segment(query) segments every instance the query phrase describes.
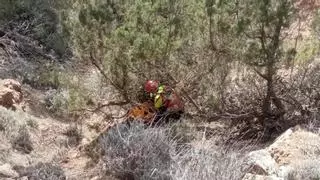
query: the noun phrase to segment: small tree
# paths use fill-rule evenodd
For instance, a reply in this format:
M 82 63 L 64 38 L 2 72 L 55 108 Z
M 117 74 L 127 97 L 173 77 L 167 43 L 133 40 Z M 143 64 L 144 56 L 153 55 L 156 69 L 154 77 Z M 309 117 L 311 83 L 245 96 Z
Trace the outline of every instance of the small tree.
M 162 74 L 155 70 L 157 66 L 168 67 L 170 59 L 170 52 L 176 49 L 180 46 L 180 40 L 183 36 L 182 32 L 183 26 L 182 9 L 186 3 L 185 1 L 167 0 L 169 1 L 154 1 L 150 0 L 144 1 L 114 1 L 110 0 L 106 1 L 96 0 L 97 1 L 83 3 L 76 1 L 75 6 L 79 7 L 77 11 L 71 13 L 78 13 L 78 21 L 74 20 L 72 16 L 66 16 L 70 19 L 65 21 L 73 39 L 75 48 L 78 52 L 78 55 L 84 60 L 90 60 L 94 64 L 107 80 L 112 85 L 122 94 L 125 99 L 131 99 L 130 95 L 137 91 L 137 83 L 141 84 L 143 79 L 155 77 L 160 78 Z M 129 94 L 127 92 L 134 92 Z
M 267 119 L 269 120 L 274 119 L 278 120 L 282 118 L 285 112 L 285 109 L 283 104 L 276 94 L 275 89 L 275 79 L 278 67 L 283 59 L 284 55 L 282 47 L 282 43 L 284 39 L 283 34 L 283 30 L 289 27 L 291 18 L 294 12 L 292 0 L 245 0 L 241 1 L 237 1 L 237 14 L 238 28 L 244 42 L 243 55 L 244 55 L 242 59 L 256 71 L 260 77 L 264 79 L 266 83 L 266 92 L 263 100 L 261 109 L 262 113 L 260 120 L 261 124 L 268 128 L 274 127 L 274 123 L 267 123 Z M 267 126 L 271 125 L 271 127 Z

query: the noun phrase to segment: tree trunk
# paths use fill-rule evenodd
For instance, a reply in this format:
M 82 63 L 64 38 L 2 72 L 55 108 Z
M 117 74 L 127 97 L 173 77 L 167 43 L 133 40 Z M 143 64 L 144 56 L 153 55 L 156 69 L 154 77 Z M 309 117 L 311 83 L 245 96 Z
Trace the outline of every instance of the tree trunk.
M 267 84 L 267 89 L 266 96 L 263 102 L 262 109 L 262 116 L 260 120 L 261 124 L 269 134 L 275 129 L 277 130 L 277 124 L 279 124 L 275 122 L 280 122 L 283 118 L 283 116 L 285 112 L 284 106 L 280 99 L 277 96 L 275 92 L 274 85 L 274 76 L 275 72 L 273 63 L 270 63 L 267 67 L 267 72 L 266 76 Z M 274 104 L 276 108 L 277 109 L 272 109 L 272 104 Z

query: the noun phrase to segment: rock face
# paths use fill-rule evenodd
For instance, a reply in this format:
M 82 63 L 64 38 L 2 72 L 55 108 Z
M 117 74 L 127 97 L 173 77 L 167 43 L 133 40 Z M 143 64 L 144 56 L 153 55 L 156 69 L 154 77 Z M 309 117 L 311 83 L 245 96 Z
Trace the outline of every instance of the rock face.
M 6 108 L 10 108 L 15 110 L 23 100 L 23 96 L 20 83 L 14 80 L 10 79 L 7 79 L 0 81 L 0 106 L 2 106 Z
M 303 177 L 313 178 L 314 177 L 320 177 L 320 168 L 317 162 L 320 162 L 320 134 L 310 132 L 299 127 L 288 129 L 288 130 L 275 140 L 271 145 L 264 149 L 255 151 L 249 153 L 245 163 L 250 167 L 248 173 L 244 179 L 251 179 L 255 177 L 259 179 L 273 179 L 277 178 L 282 179 L 289 179 Z M 302 168 L 305 171 L 301 171 Z

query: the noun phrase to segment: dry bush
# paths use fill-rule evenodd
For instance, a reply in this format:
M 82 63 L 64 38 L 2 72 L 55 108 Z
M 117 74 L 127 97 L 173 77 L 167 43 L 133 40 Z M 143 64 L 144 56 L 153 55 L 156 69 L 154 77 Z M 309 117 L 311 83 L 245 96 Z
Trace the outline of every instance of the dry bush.
M 39 126 L 38 122 L 33 119 L 30 118 L 30 119 L 26 121 L 26 124 L 30 127 L 36 129 L 40 128 L 39 127 Z
M 33 146 L 31 140 L 30 141 L 30 136 L 28 132 L 28 131 L 25 126 L 23 126 L 19 129 L 17 137 L 14 138 L 12 142 L 13 148 L 17 150 L 28 154 L 33 150 Z
M 11 142 L 13 147 L 24 152 L 29 153 L 33 150 L 32 145 L 27 127 L 27 122 L 30 121 L 34 121 L 30 116 L 22 112 L 16 112 L 0 107 L 0 124 L 1 130 L 6 138 Z
M 221 147 L 215 146 L 216 139 L 209 140 L 205 143 L 194 146 L 185 144 L 184 139 L 181 141 L 175 137 L 176 132 L 172 131 L 172 127 L 145 128 L 143 124 L 135 123 L 128 125 L 122 124 L 108 131 L 100 140 L 104 154 L 103 158 L 108 172 L 117 177 L 123 179 L 212 179 L 240 179 L 244 174 L 245 167 L 241 167 L 245 151 L 238 150 L 231 148 Z M 184 135 L 179 134 L 180 138 Z
M 61 167 L 52 163 L 43 163 L 41 162 L 37 164 L 36 165 L 24 168 L 22 167 L 16 167 L 17 172 L 19 173 L 20 177 L 26 176 L 28 179 L 29 180 L 66 180 L 66 176 L 65 176 L 64 172 Z
M 246 172 L 245 173 L 245 168 L 243 165 L 244 155 L 243 157 L 243 152 L 235 150 L 230 151 L 225 149 L 225 147 L 215 147 L 210 143 L 209 147 L 205 147 L 209 145 L 204 145 L 200 147 L 194 148 L 189 149 L 174 158 L 174 162 L 171 166 L 171 175 L 172 179 L 176 180 L 193 179 L 205 180 L 209 179 L 220 180 L 237 180 L 242 178 Z
M 265 84 L 262 78 L 258 76 L 255 72 L 242 66 L 244 70 L 241 72 L 234 71 L 228 78 L 230 81 L 223 91 L 221 100 L 219 106 L 220 111 L 215 115 L 218 119 L 222 119 L 228 122 L 231 122 L 230 126 L 230 133 L 228 133 L 228 138 L 235 141 L 242 140 L 255 139 L 259 139 L 265 135 L 269 135 L 269 133 L 264 131 L 269 128 L 270 129 L 277 124 L 272 122 L 270 118 L 270 123 L 266 123 L 266 121 L 262 121 L 261 119 L 263 113 L 261 108 L 263 103 L 264 95 L 266 91 Z
M 243 73 L 231 83 L 227 87 L 224 92 L 224 98 L 221 105 L 221 113 L 216 116 L 231 121 L 236 127 L 233 132 L 234 136 L 232 138 L 237 140 L 242 139 L 257 139 L 261 138 L 265 140 L 275 137 L 289 128 L 299 124 L 312 124 L 313 128 L 319 127 L 320 111 L 319 113 L 320 99 L 320 86 L 319 82 L 320 76 L 320 64 L 315 60 L 309 64 L 301 67 L 293 67 L 292 70 L 288 69 L 280 69 L 275 79 L 274 86 L 277 97 L 281 100 L 284 106 L 285 112 L 282 116 L 277 114 L 277 108 L 273 105 L 272 114 L 266 118 L 262 118 L 262 106 L 266 90 L 261 78 L 258 77 L 253 71 L 248 73 Z
M 263 83 L 262 79 L 252 71 L 248 70 L 248 72 L 244 73 L 235 74 L 232 76 L 239 76 L 232 81 L 227 87 L 224 92 L 224 97 L 222 107 L 222 111 L 230 115 L 235 114 L 235 120 L 240 115 L 254 115 L 261 112 L 260 108 L 262 104 L 263 97 L 265 89 L 264 87 L 265 83 Z M 229 117 L 232 118 L 232 116 Z M 248 117 L 244 116 L 242 117 Z
M 79 144 L 82 139 L 82 133 L 80 128 L 74 125 L 71 125 L 66 131 L 65 133 L 64 131 L 64 136 L 65 134 L 68 138 L 67 145 L 70 146 L 75 146 L 79 145 Z
M 285 118 L 287 122 L 300 123 L 304 123 L 313 122 L 314 126 L 319 126 L 320 114 L 319 108 L 320 106 L 320 84 L 319 80 L 320 76 L 320 64 L 316 61 L 315 61 L 306 66 L 296 70 L 296 73 L 293 74 L 292 77 L 281 81 L 279 93 L 281 98 L 286 104 L 287 114 L 286 112 Z
M 100 140 L 104 153 L 104 161 L 106 164 L 107 171 L 119 178 L 124 179 L 169 179 L 169 168 L 172 160 L 171 155 L 175 150 L 175 142 L 167 137 L 167 129 L 157 128 L 145 128 L 143 124 L 133 123 L 129 126 L 125 124 L 121 124 L 109 130 Z

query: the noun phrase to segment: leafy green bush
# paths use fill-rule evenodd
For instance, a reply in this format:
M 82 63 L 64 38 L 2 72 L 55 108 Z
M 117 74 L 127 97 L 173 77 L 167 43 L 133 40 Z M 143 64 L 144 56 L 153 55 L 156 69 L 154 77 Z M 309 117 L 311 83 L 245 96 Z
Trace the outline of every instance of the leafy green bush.
M 79 89 L 72 88 L 68 89 L 62 88 L 57 90 L 53 90 L 47 93 L 46 100 L 45 99 L 47 109 L 59 116 L 63 116 L 71 114 L 74 111 L 80 110 L 87 106 L 86 105 L 86 104 L 90 97 L 86 94 L 87 93 L 81 90 L 84 90 L 79 88 Z
M 57 88 L 46 91 L 45 101 L 46 107 L 53 113 L 60 116 L 71 114 L 73 111 L 77 111 L 83 109 L 87 106 L 87 102 L 94 98 L 98 98 L 98 93 L 100 90 L 98 86 L 100 82 L 98 77 L 88 77 L 82 74 L 79 78 L 80 72 L 79 74 L 71 72 L 58 71 L 60 72 L 53 73 L 51 77 L 50 73 L 47 78 L 43 77 L 42 79 L 46 79 L 46 82 L 56 82 L 53 84 L 57 84 Z
M 317 36 L 319 41 L 320 39 L 320 10 L 317 11 L 312 24 L 313 29 L 316 35 L 316 38 Z

